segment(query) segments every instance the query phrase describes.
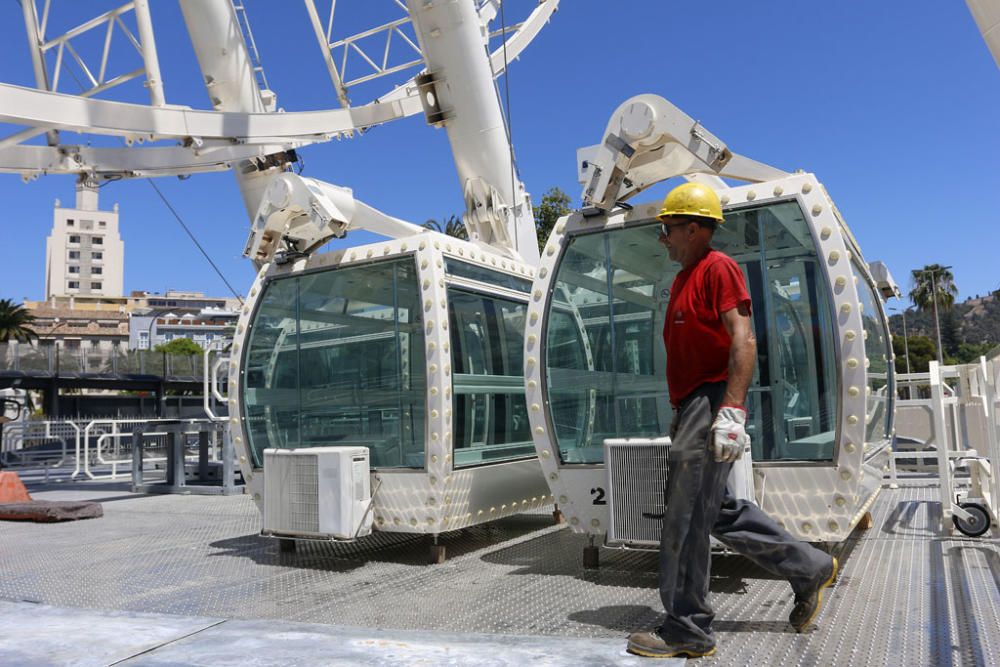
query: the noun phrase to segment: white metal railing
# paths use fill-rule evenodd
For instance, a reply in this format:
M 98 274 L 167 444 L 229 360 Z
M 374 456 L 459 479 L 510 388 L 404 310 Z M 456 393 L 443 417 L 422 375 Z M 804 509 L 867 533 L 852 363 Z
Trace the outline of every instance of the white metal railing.
M 112 466 L 109 478 L 113 480 L 117 478 L 119 464 L 130 465 L 131 459 L 129 455 L 122 456 L 122 450 L 121 446 L 122 440 L 126 440 L 126 447 L 131 447 L 131 432 L 124 433 L 104 433 L 99 436 L 95 445 L 101 464 Z M 110 459 L 105 459 L 105 456 L 110 456 Z
M 944 366 L 932 361 L 928 373 L 900 375 L 899 386 L 921 385 L 929 389 L 930 397 L 925 399 L 900 399 L 897 403 L 897 435 L 912 438 L 925 447 L 924 451 L 894 451 L 890 463 L 889 483 L 894 487 L 898 484 L 897 463 L 901 459 L 935 460 L 943 520 L 942 530 L 946 530 L 952 519 L 956 522 L 974 522 L 979 519 L 964 506 L 967 502 L 976 504 L 996 522 L 1000 497 L 1000 395 L 1000 360 L 987 360 L 984 356 L 978 363 L 950 366 Z M 956 473 L 961 468 L 968 472 L 961 485 L 956 482 Z M 913 418 L 916 413 L 927 419 L 926 424 L 915 424 Z M 900 418 L 908 414 L 910 421 Z
M 213 408 L 212 401 L 214 400 L 225 405 L 228 397 L 222 393 L 221 385 L 228 376 L 228 372 L 219 373 L 220 369 L 226 366 L 227 372 L 230 360 L 225 354 L 230 341 L 214 341 L 205 348 L 203 355 L 203 408 L 207 416 L 214 421 L 224 421 L 227 417 L 217 415 Z M 213 358 L 216 354 L 217 356 L 213 364 Z
M 140 418 L 118 419 L 103 418 L 79 420 L 55 420 L 12 422 L 4 425 L 0 447 L 0 461 L 5 469 L 41 469 L 47 481 L 54 470 L 66 469 L 69 479 L 85 478 L 91 480 L 102 479 L 115 480 L 127 475 L 131 465 L 131 440 L 135 426 L 148 423 L 152 429 L 144 433 L 144 446 L 165 447 L 166 431 L 154 430 L 157 423 L 178 420 Z M 182 420 L 193 427 L 182 434 L 186 437 L 197 437 L 199 424 L 218 422 L 217 418 L 209 419 L 199 418 Z M 165 454 L 146 458 L 152 462 L 165 460 Z M 210 459 L 218 462 L 218 453 L 214 447 Z M 110 468 L 110 472 L 97 471 L 97 467 Z
M 43 468 L 44 476 L 47 481 L 51 470 L 78 462 L 81 450 L 80 427 L 72 421 L 34 421 L 12 422 L 4 425 L 2 441 L 0 441 L 0 460 L 5 468 Z M 52 443 L 58 443 L 58 449 L 43 446 Z
M 244 41 L 247 47 L 252 60 L 252 68 L 257 81 L 258 87 L 262 90 L 268 90 L 270 89 L 257 46 L 253 34 L 247 12 L 242 0 L 234 0 L 233 4 L 241 30 L 243 31 Z

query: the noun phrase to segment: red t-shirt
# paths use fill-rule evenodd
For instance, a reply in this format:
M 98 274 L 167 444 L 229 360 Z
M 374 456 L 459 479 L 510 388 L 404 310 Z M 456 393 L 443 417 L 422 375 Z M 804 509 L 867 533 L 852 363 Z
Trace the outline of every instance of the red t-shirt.
M 721 252 L 712 249 L 695 265 L 678 273 L 672 284 L 663 333 L 667 359 L 667 379 L 671 402 L 675 407 L 694 390 L 702 384 L 727 380 L 731 340 L 721 319 L 722 314 L 744 303 L 750 309 L 750 301 L 746 288 L 743 274 L 736 262 Z

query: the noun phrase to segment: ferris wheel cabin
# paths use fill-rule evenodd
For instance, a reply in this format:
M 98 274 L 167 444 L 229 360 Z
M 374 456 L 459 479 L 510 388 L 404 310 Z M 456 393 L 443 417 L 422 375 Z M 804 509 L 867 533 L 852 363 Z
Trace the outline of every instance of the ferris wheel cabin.
M 888 326 L 877 286 L 851 234 L 821 184 L 809 173 L 720 191 L 726 222 L 717 229 L 712 246 L 732 257 L 742 268 L 752 300 L 758 359 L 748 397 L 748 432 L 752 439 L 753 499 L 795 536 L 811 542 L 845 540 L 878 494 L 891 447 L 894 383 Z M 605 538 L 608 545 L 651 546 L 659 543 L 665 474 L 666 442 L 672 416 L 665 378 L 667 361 L 661 335 L 671 282 L 679 269 L 658 242 L 658 203 L 587 217 L 577 212 L 561 220 L 543 252 L 530 303 L 525 342 L 525 377 L 532 433 L 549 486 L 574 529 Z
M 321 254 L 282 265 L 273 262 L 261 267 L 237 327 L 233 356 L 239 360 L 230 379 L 231 405 L 239 406 L 232 432 L 249 490 L 264 513 L 264 532 L 282 537 L 350 539 L 373 530 L 437 534 L 543 506 L 553 501 L 540 470 L 530 431 L 522 375 L 524 326 L 534 268 L 468 242 L 429 231 L 408 238 Z M 345 527 L 322 529 L 322 501 L 309 495 L 324 474 L 342 480 L 326 491 L 341 498 L 329 510 L 339 512 L 360 498 Z M 323 457 L 351 453 L 346 474 L 342 462 L 324 463 Z

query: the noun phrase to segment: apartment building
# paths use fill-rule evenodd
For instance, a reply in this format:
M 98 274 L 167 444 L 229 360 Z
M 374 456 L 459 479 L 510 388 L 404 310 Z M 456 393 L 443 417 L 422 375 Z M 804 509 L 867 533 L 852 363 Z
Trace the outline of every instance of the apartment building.
M 111 211 L 100 211 L 97 185 L 90 181 L 82 180 L 77 182 L 75 208 L 63 208 L 59 200 L 55 202 L 53 229 L 46 243 L 46 299 L 63 296 L 98 297 L 121 297 L 123 291 L 124 245 L 119 233 L 119 216 L 117 203 Z
M 189 338 L 204 348 L 215 341 L 230 340 L 239 314 L 238 310 L 213 307 L 193 308 L 174 307 L 169 309 L 155 308 L 132 311 L 129 320 L 129 347 L 134 350 L 154 349 L 157 345 L 181 338 Z
M 101 297 L 93 295 L 70 296 L 54 296 L 44 301 L 24 301 L 24 307 L 37 319 L 32 327 L 42 340 L 58 340 L 71 347 L 83 345 L 105 348 L 112 344 L 123 349 L 153 349 L 156 345 L 186 336 L 203 346 L 220 338 L 229 338 L 239 314 L 240 301 L 233 297 L 212 297 L 196 291 L 167 290 L 163 294 L 145 291 L 134 291 L 127 297 Z
M 126 313 L 115 309 L 87 309 L 41 302 L 28 302 L 25 307 L 35 318 L 32 328 L 39 337 L 39 343 L 55 342 L 64 350 L 84 350 L 109 352 L 115 349 L 123 352 L 128 349 L 129 333 L 129 318 Z

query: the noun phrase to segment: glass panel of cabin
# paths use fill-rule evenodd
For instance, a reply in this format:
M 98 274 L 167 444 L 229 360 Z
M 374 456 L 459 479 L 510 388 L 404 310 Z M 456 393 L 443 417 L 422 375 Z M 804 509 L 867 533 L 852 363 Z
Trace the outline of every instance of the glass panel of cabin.
M 667 266 L 666 253 L 657 241 L 658 223 L 573 237 L 558 267 L 547 325 L 545 361 L 550 411 L 562 463 L 600 463 L 603 459 L 603 439 L 621 437 L 657 437 L 669 431 L 671 412 L 667 398 L 662 333 L 669 283 L 676 271 Z
M 583 443 L 589 441 L 593 426 L 596 397 L 596 389 L 589 385 L 572 383 L 573 377 L 582 383 L 593 371 L 594 363 L 587 351 L 584 339 L 585 329 L 578 310 L 570 306 L 564 290 L 556 290 L 547 321 L 547 337 L 548 345 L 545 354 L 548 369 L 550 414 L 553 422 L 553 429 L 560 443 L 567 443 L 566 452 L 560 447 L 564 462 L 574 448 L 568 443 Z M 552 382 L 553 375 L 564 382 Z
M 450 314 L 454 404 L 453 417 L 453 461 L 456 468 L 468 467 L 534 456 L 535 452 L 531 436 L 524 391 L 523 353 L 526 302 L 453 287 L 448 290 Z M 483 267 L 482 272 L 495 273 Z
M 890 422 L 886 416 L 892 411 L 890 402 L 894 394 L 894 376 L 889 361 L 890 357 L 888 333 L 884 325 L 880 302 L 873 288 L 866 278 L 866 274 L 852 260 L 852 268 L 858 292 L 864 331 L 865 360 L 867 381 L 866 394 L 866 442 L 876 442 L 889 437 Z
M 609 260 L 607 282 L 612 298 L 608 300 L 610 320 L 614 323 L 610 330 L 613 359 L 613 433 L 603 437 L 658 437 L 668 433 L 672 416 L 666 384 L 666 359 L 662 335 L 670 284 L 680 267 L 669 261 L 665 249 L 657 240 L 659 225 L 625 228 L 606 236 Z
M 833 334 L 832 296 L 819 263 L 810 228 L 797 202 L 789 201 L 726 212 L 726 222 L 713 245 L 726 252 L 740 264 L 748 281 L 758 350 L 758 362 L 748 401 L 752 453 L 755 461 L 805 460 L 810 461 L 830 461 L 833 457 L 837 422 L 837 373 Z
M 244 398 L 249 416 L 279 404 L 286 429 L 250 427 L 251 451 L 258 466 L 266 447 L 367 446 L 372 467 L 423 467 L 426 376 L 423 333 L 416 270 L 412 257 L 274 279 L 268 284 L 253 323 L 247 347 L 251 360 L 245 380 Z M 269 324 L 281 317 L 282 327 L 278 335 Z
M 605 242 L 606 232 L 573 237 L 558 266 L 550 310 L 559 316 L 548 321 L 544 351 L 549 404 L 555 437 L 562 463 L 594 463 L 603 461 L 602 439 L 613 433 L 612 400 L 612 354 L 609 354 L 611 318 L 608 306 L 607 265 Z M 584 354 L 583 338 L 586 338 L 591 354 L 589 358 Z M 574 354 L 567 347 L 580 344 L 580 353 Z
M 247 431 L 254 467 L 263 466 L 263 449 L 271 447 L 296 447 L 299 441 L 298 396 L 298 358 L 296 348 L 288 344 L 289 337 L 294 339 L 297 331 L 297 281 L 293 280 L 272 281 L 261 296 L 245 346 L 243 389 Z

